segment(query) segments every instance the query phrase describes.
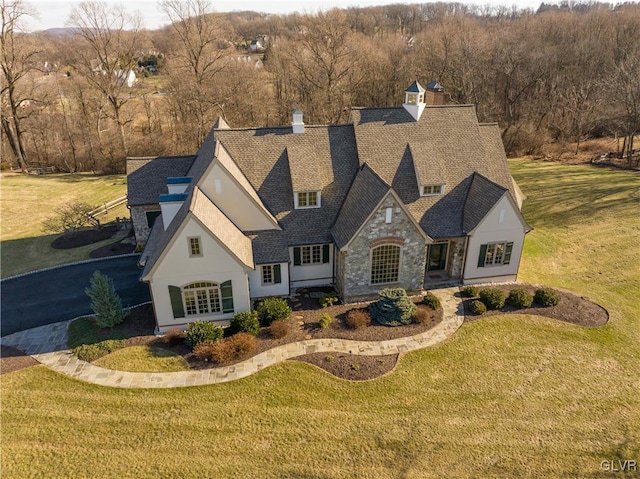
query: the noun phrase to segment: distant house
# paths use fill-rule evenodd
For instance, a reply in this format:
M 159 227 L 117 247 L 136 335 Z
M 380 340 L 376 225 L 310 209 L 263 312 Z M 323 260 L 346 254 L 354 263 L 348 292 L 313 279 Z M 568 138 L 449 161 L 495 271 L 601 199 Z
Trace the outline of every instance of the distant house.
M 249 48 L 251 52 L 256 53 L 261 53 L 265 51 L 269 44 L 269 37 L 266 35 L 262 35 L 257 38 L 253 40 L 250 44 Z
M 159 332 L 183 326 L 197 319 L 225 322 L 236 312 L 251 310 L 253 298 L 290 295 L 297 287 L 333 285 L 346 302 L 368 298 L 387 286 L 416 290 L 443 282 L 471 283 L 516 280 L 525 235 L 530 229 L 520 211 L 522 196 L 509 171 L 498 125 L 479 123 L 473 105 L 447 105 L 444 89 L 437 82 L 428 85 L 426 90 L 416 81 L 406 90 L 403 106 L 390 108 L 353 108 L 349 124 L 305 126 L 302 111 L 294 111 L 291 127 L 232 129 L 220 118 L 194 157 L 130 159 L 128 163 L 128 195 L 137 241 L 146 245 L 140 259 L 141 280 L 149 283 Z
M 119 85 L 123 86 L 127 86 L 128 88 L 132 88 L 137 80 L 136 74 L 133 70 L 129 69 L 130 70 L 115 70 L 113 73 Z

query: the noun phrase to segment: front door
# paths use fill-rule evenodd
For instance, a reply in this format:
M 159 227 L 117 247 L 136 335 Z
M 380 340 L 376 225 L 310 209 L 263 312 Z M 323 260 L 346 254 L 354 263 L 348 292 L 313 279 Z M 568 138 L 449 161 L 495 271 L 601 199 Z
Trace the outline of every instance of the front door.
M 443 243 L 435 243 L 430 245 L 429 247 L 427 265 L 427 271 L 438 271 L 445 270 L 446 266 L 446 262 L 448 246 L 448 241 Z

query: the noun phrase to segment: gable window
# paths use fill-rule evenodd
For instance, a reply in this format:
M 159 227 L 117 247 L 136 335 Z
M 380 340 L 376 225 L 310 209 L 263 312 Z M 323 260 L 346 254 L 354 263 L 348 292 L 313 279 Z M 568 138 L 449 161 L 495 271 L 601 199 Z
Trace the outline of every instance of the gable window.
M 188 238 L 189 248 L 189 256 L 191 257 L 195 257 L 202 256 L 202 253 L 200 237 L 190 237 Z
M 314 208 L 320 208 L 320 191 L 308 191 L 306 192 L 299 192 L 295 193 L 295 209 Z
M 435 185 L 423 185 L 422 187 L 421 196 L 431 196 L 442 195 L 444 191 L 444 184 L 439 184 Z
M 477 267 L 483 267 L 505 265 L 509 265 L 513 247 L 513 242 L 500 242 L 498 243 L 490 243 L 481 245 Z
M 261 268 L 262 284 L 266 285 L 281 284 L 281 268 L 280 264 L 274 264 L 272 265 L 262 265 Z
M 315 265 L 329 263 L 329 244 L 323 245 L 315 245 L 295 247 L 293 248 L 294 262 L 294 266 Z
M 385 244 L 372 249 L 371 256 L 371 284 L 380 284 L 397 282 L 399 278 L 400 256 L 401 246 L 395 245 Z
M 176 286 L 169 286 L 169 294 L 173 312 L 175 318 L 181 318 L 187 316 L 191 316 L 224 313 L 230 313 L 234 311 L 231 280 L 218 284 L 219 283 L 205 281 L 190 283 L 181 288 Z

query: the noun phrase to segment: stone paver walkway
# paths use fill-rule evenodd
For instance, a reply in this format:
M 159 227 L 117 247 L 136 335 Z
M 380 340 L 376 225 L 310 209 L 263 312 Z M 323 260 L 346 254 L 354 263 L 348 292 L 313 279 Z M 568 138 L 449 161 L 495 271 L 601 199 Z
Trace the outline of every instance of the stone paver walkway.
M 68 321 L 40 327 L 20 332 L 1 338 L 1 343 L 22 350 L 54 371 L 65 374 L 73 378 L 102 386 L 128 388 L 169 388 L 212 384 L 226 382 L 246 377 L 272 365 L 301 355 L 322 352 L 344 353 L 369 356 L 394 354 L 416 350 L 437 344 L 448 338 L 462 325 L 464 318 L 461 300 L 455 296 L 459 288 L 447 288 L 432 291 L 441 301 L 444 312 L 443 321 L 430 330 L 415 336 L 384 341 L 370 342 L 335 339 L 313 339 L 286 344 L 261 353 L 242 362 L 230 366 L 201 370 L 160 373 L 139 373 L 118 371 L 102 368 L 78 359 L 66 347 Z

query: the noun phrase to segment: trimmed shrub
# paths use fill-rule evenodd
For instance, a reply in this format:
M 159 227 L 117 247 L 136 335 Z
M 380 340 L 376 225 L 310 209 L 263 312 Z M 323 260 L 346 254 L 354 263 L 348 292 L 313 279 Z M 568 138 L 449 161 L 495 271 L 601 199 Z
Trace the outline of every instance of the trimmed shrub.
M 97 343 L 79 346 L 73 349 L 73 353 L 81 360 L 90 362 L 121 348 L 125 347 L 126 343 L 124 339 L 119 340 L 111 339 Z
M 487 310 L 487 308 L 483 302 L 479 300 L 473 300 L 469 305 L 469 310 L 472 314 L 479 315 L 484 314 Z
M 223 329 L 212 322 L 201 320 L 197 320 L 188 325 L 186 331 L 185 343 L 191 348 L 195 348 L 198 344 L 208 340 L 214 341 L 219 340 L 223 337 Z
M 206 340 L 199 343 L 193 348 L 193 352 L 195 357 L 201 360 L 210 361 L 214 350 L 216 345 L 219 341 Z
M 101 328 L 107 328 L 112 327 L 124 321 L 124 320 L 130 312 L 122 307 L 121 300 L 119 296 L 116 292 L 111 278 L 102 274 L 96 270 L 90 280 L 90 288 L 86 288 L 85 293 L 91 298 L 91 307 L 96 315 L 95 320 L 96 324 Z
M 498 310 L 505 306 L 505 294 L 501 290 L 494 288 L 487 288 L 480 291 L 479 294 L 480 299 L 489 310 Z
M 356 330 L 365 327 L 369 325 L 371 321 L 371 317 L 369 313 L 365 310 L 361 309 L 355 309 L 348 312 L 345 321 L 346 325 L 351 329 Z
M 323 313 L 318 323 L 319 324 L 320 328 L 325 329 L 329 328 L 333 321 L 333 318 L 327 313 Z
M 337 303 L 339 299 L 337 293 L 334 291 L 327 293 L 323 293 L 321 298 L 319 299 L 319 303 L 322 308 L 329 307 L 327 306 L 332 306 Z
M 256 311 L 261 325 L 268 326 L 275 321 L 283 321 L 288 318 L 292 311 L 285 299 L 277 297 L 267 297 L 259 303 Z
M 207 340 L 200 343 L 194 348 L 194 355 L 200 359 L 210 361 L 216 364 L 220 364 L 236 360 L 246 356 L 254 352 L 257 348 L 257 339 L 252 334 L 241 332 L 230 337 L 215 341 Z
M 434 310 L 441 308 L 441 304 L 439 299 L 432 293 L 431 292 L 427 292 L 423 298 L 421 303 L 429 307 Z
M 412 318 L 413 323 L 420 324 L 424 325 L 429 323 L 431 320 L 431 314 L 427 311 L 425 309 L 417 308 Z
M 162 338 L 163 343 L 168 346 L 174 346 L 184 342 L 186 337 L 186 333 L 182 330 L 177 328 L 176 329 L 172 329 L 165 333 Z
M 277 339 L 283 338 L 288 335 L 289 329 L 288 324 L 283 321 L 274 321 L 268 328 L 268 333 L 272 338 Z
M 242 332 L 248 333 L 254 336 L 258 336 L 260 329 L 260 324 L 257 312 L 245 311 L 247 312 L 241 312 L 234 314 L 228 329 L 230 334 L 233 335 Z
M 506 299 L 506 304 L 520 309 L 525 308 L 529 308 L 533 302 L 533 296 L 526 289 L 522 288 L 513 288 L 509 293 Z
M 479 293 L 479 288 L 475 286 L 465 286 L 461 291 L 461 295 L 464 297 L 470 298 L 477 297 Z
M 401 288 L 389 288 L 378 292 L 379 298 L 376 302 L 369 304 L 369 310 L 372 316 L 378 323 L 388 326 L 397 326 L 409 324 L 416 309 L 416 307 L 407 295 L 406 291 Z
M 542 306 L 548 307 L 549 306 L 554 306 L 558 304 L 560 300 L 560 298 L 556 291 L 550 288 L 545 287 L 536 290 L 534 296 L 534 301 Z

